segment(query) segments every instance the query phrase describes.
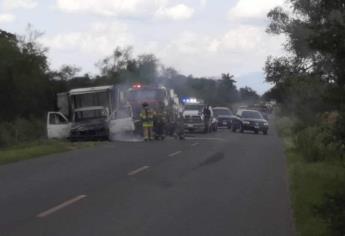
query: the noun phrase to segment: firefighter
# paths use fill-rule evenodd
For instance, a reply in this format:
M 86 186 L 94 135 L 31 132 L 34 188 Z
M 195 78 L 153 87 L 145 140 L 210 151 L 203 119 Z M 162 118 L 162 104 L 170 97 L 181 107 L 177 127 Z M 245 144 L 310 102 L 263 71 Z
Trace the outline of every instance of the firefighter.
M 204 123 L 205 129 L 204 127 L 204 132 L 207 133 L 209 132 L 209 124 L 211 116 L 211 112 L 209 106 L 210 105 L 206 105 L 204 108 L 202 114 L 203 112 L 204 118 Z
M 148 103 L 143 103 L 142 106 L 143 108 L 140 114 L 140 117 L 142 124 L 144 136 L 144 140 L 146 141 L 150 141 L 153 140 L 153 129 L 154 113 L 149 107 Z
M 181 109 L 179 109 L 178 114 L 176 125 L 176 128 L 175 137 L 181 139 L 179 140 L 184 140 L 185 138 L 184 125 L 183 110 Z
M 161 103 L 157 113 L 155 113 L 154 123 L 154 127 L 155 137 L 157 140 L 164 140 L 165 136 L 166 120 L 166 116 L 167 116 L 164 110 L 164 104 Z

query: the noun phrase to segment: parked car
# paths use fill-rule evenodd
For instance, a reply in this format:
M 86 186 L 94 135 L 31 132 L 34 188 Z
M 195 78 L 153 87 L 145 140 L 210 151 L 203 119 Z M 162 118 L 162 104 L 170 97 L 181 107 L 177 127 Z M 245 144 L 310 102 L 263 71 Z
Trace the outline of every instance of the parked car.
M 233 112 L 228 108 L 226 107 L 214 107 L 213 110 L 215 117 L 216 118 L 218 123 L 218 127 L 221 127 L 231 129 L 232 123 L 232 121 L 234 118 Z
M 244 132 L 246 130 L 254 131 L 257 135 L 260 131 L 265 135 L 269 134 L 268 133 L 269 125 L 267 120 L 263 117 L 261 113 L 255 110 L 238 110 L 236 114 L 236 118 L 233 120 L 232 131 L 237 132 L 235 131 L 240 130 L 240 132 Z

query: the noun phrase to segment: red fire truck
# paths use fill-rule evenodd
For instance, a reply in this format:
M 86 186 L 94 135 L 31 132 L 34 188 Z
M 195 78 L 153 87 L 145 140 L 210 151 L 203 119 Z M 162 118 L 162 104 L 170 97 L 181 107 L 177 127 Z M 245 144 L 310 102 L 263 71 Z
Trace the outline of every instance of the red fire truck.
M 151 109 L 152 109 L 156 112 L 160 111 L 166 114 L 166 133 L 173 134 L 175 128 L 179 113 L 180 105 L 178 96 L 175 94 L 174 90 L 168 90 L 166 87 L 153 85 L 149 85 L 135 84 L 128 90 L 127 95 L 127 99 L 131 105 L 133 110 L 133 116 L 137 132 L 141 132 L 140 112 L 141 112 L 143 103 L 148 103 Z

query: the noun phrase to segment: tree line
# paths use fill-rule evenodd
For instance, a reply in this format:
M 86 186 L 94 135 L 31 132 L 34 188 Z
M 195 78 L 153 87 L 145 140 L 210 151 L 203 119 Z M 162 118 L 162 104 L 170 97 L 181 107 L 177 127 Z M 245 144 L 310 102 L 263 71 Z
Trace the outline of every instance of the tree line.
M 259 99 L 259 95 L 249 87 L 237 89 L 234 77 L 227 73 L 222 74 L 221 79 L 203 78 L 183 75 L 173 68 L 162 65 L 154 54 L 147 54 L 134 56 L 132 47 L 120 48 L 118 47 L 105 58 L 97 63 L 99 73 L 92 75 L 87 74 L 80 76 L 80 68 L 76 66 L 64 65 L 58 70 L 54 70 L 49 67 L 47 52 L 49 50 L 37 42 L 41 34 L 29 27 L 28 33 L 23 37 L 0 29 L 0 146 L 13 143 L 15 139 L 19 142 L 33 139 L 38 137 L 44 133 L 44 120 L 47 111 L 56 109 L 56 94 L 76 88 L 106 85 L 111 85 L 139 83 L 150 84 L 155 83 L 164 85 L 175 90 L 180 97 L 194 96 L 204 100 L 212 105 L 230 105 L 241 100 L 253 102 Z M 34 134 L 29 126 L 35 122 L 35 130 L 41 131 L 32 138 L 27 134 Z M 31 131 L 20 134 L 24 128 Z M 41 123 L 41 129 L 36 127 Z M 10 141 L 8 137 L 15 137 Z

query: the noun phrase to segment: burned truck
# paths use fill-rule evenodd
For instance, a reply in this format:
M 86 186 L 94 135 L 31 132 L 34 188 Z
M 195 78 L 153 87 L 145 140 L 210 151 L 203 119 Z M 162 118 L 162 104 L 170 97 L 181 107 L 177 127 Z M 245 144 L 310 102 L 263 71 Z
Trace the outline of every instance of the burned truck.
M 58 112 L 49 112 L 47 119 L 47 128 L 48 138 L 55 138 L 57 139 L 68 138 L 72 140 L 94 140 L 111 139 L 112 136 L 122 132 L 133 132 L 134 130 L 133 114 L 131 106 L 126 100 L 123 91 L 119 88 L 115 86 L 101 86 L 97 87 L 74 89 L 66 93 L 61 93 L 57 95 L 58 99 Z
M 165 129 L 165 133 L 172 136 L 175 131 L 179 115 L 180 105 L 179 99 L 174 90 L 170 90 L 162 86 L 134 84 L 127 92 L 127 99 L 133 109 L 133 117 L 135 125 L 135 129 L 138 134 L 142 132 L 140 117 L 140 113 L 142 109 L 142 104 L 147 103 L 153 111 L 157 112 L 161 112 L 165 114 L 166 125 Z

